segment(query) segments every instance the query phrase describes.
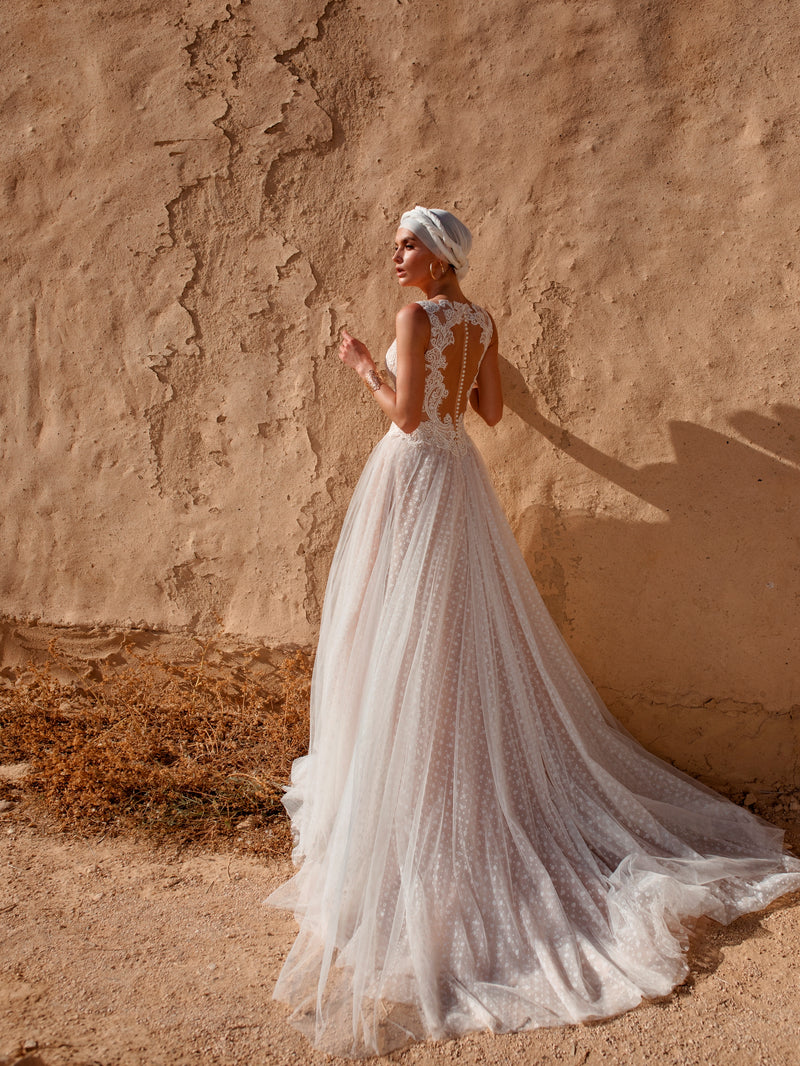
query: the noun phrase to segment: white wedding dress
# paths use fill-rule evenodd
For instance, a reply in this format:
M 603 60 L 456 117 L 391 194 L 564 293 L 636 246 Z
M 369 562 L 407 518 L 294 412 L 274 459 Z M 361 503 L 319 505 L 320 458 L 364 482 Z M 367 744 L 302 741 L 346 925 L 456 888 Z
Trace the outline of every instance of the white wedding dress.
M 323 1049 L 353 1056 L 384 1052 L 416 1039 L 487 1029 L 504 1031 L 608 1017 L 670 990 L 686 975 L 686 922 L 702 914 L 726 922 L 800 886 L 800 861 L 782 854 L 782 833 L 643 750 L 610 716 L 547 613 L 463 423 L 464 408 L 493 328 L 488 314 L 471 304 L 421 301 L 431 320 L 422 424 L 410 435 L 393 425 L 372 452 L 353 496 L 330 572 L 312 684 L 310 753 L 295 762 L 285 804 L 291 816 L 300 870 L 268 900 L 294 911 L 300 927 L 275 989 L 275 997 L 291 1005 L 295 1022 Z M 386 362 L 394 370 L 394 345 Z

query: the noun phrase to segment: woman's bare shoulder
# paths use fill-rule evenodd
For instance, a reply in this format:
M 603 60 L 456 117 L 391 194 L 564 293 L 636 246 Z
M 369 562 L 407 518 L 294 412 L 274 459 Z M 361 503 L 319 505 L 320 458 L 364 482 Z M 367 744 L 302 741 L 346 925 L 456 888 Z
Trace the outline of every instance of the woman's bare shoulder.
M 404 306 L 397 312 L 396 321 L 397 325 L 414 326 L 429 322 L 428 313 L 420 303 L 415 301 Z
M 418 303 L 410 303 L 399 310 L 396 317 L 396 336 L 399 343 L 410 342 L 413 347 L 424 351 L 430 338 L 431 328 L 430 320 L 425 308 Z

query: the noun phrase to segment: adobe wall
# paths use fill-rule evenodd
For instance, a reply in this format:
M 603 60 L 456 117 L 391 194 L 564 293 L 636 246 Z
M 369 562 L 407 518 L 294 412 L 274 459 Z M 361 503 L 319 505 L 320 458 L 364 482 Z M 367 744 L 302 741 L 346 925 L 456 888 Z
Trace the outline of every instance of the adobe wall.
M 472 227 L 475 240 L 467 294 L 490 306 L 501 332 L 507 414 L 497 430 L 471 423 L 527 560 L 558 624 L 613 710 L 649 747 L 712 782 L 775 788 L 800 784 L 798 665 L 800 422 L 797 302 L 800 293 L 797 89 L 800 72 L 800 17 L 793 5 L 727 0 L 705 3 L 462 1 L 166 0 L 30 3 L 10 0 L 0 55 L 5 81 L 0 169 L 5 216 L 2 314 L 0 611 L 6 618 L 3 654 L 40 640 L 25 625 L 63 625 L 88 648 L 133 625 L 171 635 L 216 632 L 248 646 L 314 645 L 328 566 L 342 517 L 363 461 L 386 425 L 365 391 L 334 358 L 343 325 L 380 353 L 391 341 L 393 316 L 402 301 L 388 264 L 398 213 L 417 202 L 454 209 Z

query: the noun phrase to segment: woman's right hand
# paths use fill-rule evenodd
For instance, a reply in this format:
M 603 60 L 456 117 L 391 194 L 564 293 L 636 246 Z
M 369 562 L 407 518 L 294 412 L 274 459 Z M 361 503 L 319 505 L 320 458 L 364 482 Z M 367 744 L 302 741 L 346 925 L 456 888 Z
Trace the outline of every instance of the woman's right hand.
M 339 358 L 345 365 L 355 370 L 362 378 L 371 370 L 377 369 L 367 347 L 362 342 L 343 330 L 342 339 L 339 350 Z

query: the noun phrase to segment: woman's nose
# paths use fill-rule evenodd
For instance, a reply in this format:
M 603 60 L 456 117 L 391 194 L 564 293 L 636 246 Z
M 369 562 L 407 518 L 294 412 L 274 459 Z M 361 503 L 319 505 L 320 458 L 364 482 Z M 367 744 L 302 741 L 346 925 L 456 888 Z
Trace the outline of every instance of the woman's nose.
M 401 256 L 401 249 L 397 248 L 392 256 L 392 260 L 399 263 Z

